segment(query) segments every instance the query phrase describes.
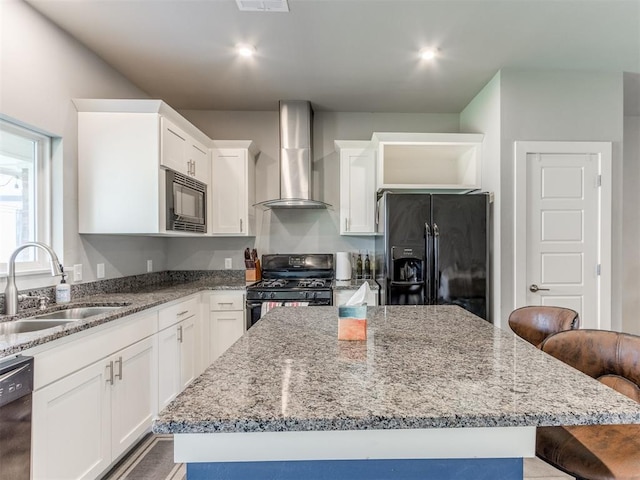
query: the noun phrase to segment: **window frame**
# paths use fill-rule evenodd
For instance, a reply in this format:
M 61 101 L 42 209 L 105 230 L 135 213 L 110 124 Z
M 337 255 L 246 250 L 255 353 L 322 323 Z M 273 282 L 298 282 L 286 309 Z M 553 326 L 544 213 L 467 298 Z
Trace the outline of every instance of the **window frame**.
M 52 137 L 35 129 L 0 115 L 0 130 L 19 136 L 34 142 L 35 149 L 34 156 L 34 180 L 36 185 L 35 192 L 35 206 L 34 210 L 35 220 L 35 238 L 31 240 L 51 245 L 52 235 L 52 165 L 53 161 L 52 152 Z M 20 254 L 16 260 L 15 268 L 16 274 L 35 274 L 48 271 L 50 267 L 48 258 L 43 250 L 35 247 L 35 261 L 20 261 Z M 8 264 L 9 258 L 0 258 L 0 277 L 6 277 L 8 273 Z

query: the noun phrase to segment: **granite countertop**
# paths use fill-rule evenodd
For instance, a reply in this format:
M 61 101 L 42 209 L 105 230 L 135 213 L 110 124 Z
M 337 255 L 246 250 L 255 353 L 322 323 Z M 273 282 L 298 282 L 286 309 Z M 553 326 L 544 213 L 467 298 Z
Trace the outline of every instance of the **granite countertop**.
M 33 310 L 24 311 L 12 316 L 0 315 L 0 321 L 10 321 L 77 306 L 107 305 L 123 307 L 112 312 L 93 316 L 61 326 L 33 332 L 17 334 L 0 334 L 0 358 L 17 354 L 25 350 L 141 311 L 205 290 L 244 289 L 246 284 L 244 279 L 207 277 L 192 281 L 174 281 L 168 283 L 133 287 L 128 292 L 101 293 L 83 296 L 75 299 L 70 303 L 62 305 L 55 304 L 43 311 Z
M 165 409 L 154 423 L 153 431 L 157 433 L 264 432 L 292 431 L 537 426 L 614 423 L 640 423 L 640 405 L 540 351 L 509 331 L 503 331 L 456 306 L 388 306 L 368 308 L 368 339 L 362 342 L 337 341 L 337 307 L 291 307 L 273 309 L 216 361 Z

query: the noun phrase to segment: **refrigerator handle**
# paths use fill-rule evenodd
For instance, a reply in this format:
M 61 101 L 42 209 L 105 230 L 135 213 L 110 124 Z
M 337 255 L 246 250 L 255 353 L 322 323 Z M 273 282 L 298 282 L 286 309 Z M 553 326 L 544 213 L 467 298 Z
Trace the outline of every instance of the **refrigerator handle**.
M 432 304 L 431 285 L 431 267 L 430 263 L 431 255 L 431 239 L 432 235 L 430 225 L 425 221 L 425 270 L 424 274 L 425 288 L 425 304 Z
M 434 247 L 434 266 L 433 270 L 434 288 L 433 303 L 437 305 L 438 299 L 438 295 L 440 283 L 439 274 L 439 230 L 437 225 L 434 221 L 433 225 Z

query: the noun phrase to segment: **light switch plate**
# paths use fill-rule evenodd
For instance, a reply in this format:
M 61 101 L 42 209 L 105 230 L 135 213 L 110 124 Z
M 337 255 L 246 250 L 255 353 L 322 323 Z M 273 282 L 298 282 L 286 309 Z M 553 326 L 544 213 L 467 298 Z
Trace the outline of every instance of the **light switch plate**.
M 153 271 L 153 262 L 150 258 L 148 261 L 147 259 L 147 271 L 148 273 Z
M 73 280 L 74 282 L 78 282 L 82 281 L 83 274 L 82 271 L 82 264 L 74 264 L 73 267 Z
M 225 258 L 225 269 L 232 269 L 232 258 Z
M 96 275 L 98 279 L 101 279 L 105 277 L 105 264 L 103 263 L 98 263 L 97 266 Z

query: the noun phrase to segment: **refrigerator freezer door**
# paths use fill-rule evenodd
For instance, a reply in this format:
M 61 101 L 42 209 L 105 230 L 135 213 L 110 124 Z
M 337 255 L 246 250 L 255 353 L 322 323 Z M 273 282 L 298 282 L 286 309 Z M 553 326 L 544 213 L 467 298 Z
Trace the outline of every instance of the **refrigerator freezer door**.
M 435 303 L 458 305 L 485 319 L 488 319 L 489 269 L 488 240 L 488 215 L 489 197 L 485 194 L 455 195 L 442 194 L 432 196 L 432 226 L 437 235 L 434 232 L 434 289 Z

